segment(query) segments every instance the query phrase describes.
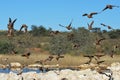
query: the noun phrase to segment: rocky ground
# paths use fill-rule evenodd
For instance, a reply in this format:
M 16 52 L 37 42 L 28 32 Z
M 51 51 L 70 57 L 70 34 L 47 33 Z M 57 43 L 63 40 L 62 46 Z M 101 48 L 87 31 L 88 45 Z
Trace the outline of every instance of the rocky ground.
M 101 68 L 95 69 L 96 68 L 97 68 L 94 64 L 94 68 L 87 68 L 78 70 L 65 69 L 59 70 L 53 70 L 46 72 L 42 73 L 38 73 L 33 71 L 29 72 L 25 72 L 20 74 L 18 74 L 12 71 L 8 73 L 0 73 L 0 80 L 120 80 L 120 63 L 118 62 L 114 62 L 116 63 L 113 63 L 105 69 L 99 69 Z M 88 65 L 82 65 L 79 67 L 85 67 Z M 93 67 L 93 64 L 91 64 L 92 65 Z M 90 65 L 88 66 L 90 67 Z

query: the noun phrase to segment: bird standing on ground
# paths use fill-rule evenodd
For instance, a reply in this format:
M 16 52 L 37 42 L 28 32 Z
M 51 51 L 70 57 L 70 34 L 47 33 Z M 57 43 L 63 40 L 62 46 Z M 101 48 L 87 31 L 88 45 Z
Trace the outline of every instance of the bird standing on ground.
M 86 13 L 81 16 L 87 16 L 89 18 L 93 18 L 93 15 L 99 14 L 96 12 L 92 12 L 88 14 Z

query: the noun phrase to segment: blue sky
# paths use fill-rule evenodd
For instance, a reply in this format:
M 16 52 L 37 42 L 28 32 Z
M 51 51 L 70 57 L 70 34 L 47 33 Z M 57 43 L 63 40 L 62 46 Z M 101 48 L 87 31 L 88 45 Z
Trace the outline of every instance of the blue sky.
M 0 30 L 7 30 L 7 25 L 9 16 L 13 21 L 16 17 L 17 19 L 17 20 L 14 26 L 15 29 L 20 29 L 21 25 L 23 24 L 27 24 L 29 28 L 30 29 L 31 29 L 31 25 L 35 25 L 38 26 L 42 25 L 47 28 L 51 27 L 54 30 L 58 30 L 63 31 L 67 30 L 63 27 L 61 27 L 57 24 L 67 25 L 69 24 L 72 19 L 73 19 L 73 21 L 72 26 L 75 28 L 79 27 L 83 27 L 87 28 L 87 23 L 90 23 L 93 19 L 94 21 L 93 27 L 102 27 L 102 29 L 105 29 L 108 30 L 100 25 L 100 23 L 104 23 L 108 25 L 109 25 L 115 29 L 120 29 L 120 8 L 114 8 L 111 10 L 107 10 L 103 12 L 100 14 L 93 16 L 93 18 L 91 19 L 86 18 L 88 17 L 83 17 L 82 14 L 86 13 L 95 12 L 99 12 L 108 4 L 116 5 L 120 6 L 120 1 L 118 0 L 0 0 Z

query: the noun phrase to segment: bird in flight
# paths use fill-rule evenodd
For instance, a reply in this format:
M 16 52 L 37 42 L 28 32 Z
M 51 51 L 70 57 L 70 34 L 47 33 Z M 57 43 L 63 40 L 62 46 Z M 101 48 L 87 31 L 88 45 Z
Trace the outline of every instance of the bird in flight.
M 104 60 L 100 61 L 96 58 L 94 59 L 96 60 L 98 65 L 99 65 L 104 62 L 106 62 Z
M 118 7 L 120 6 L 112 5 L 106 5 L 104 9 L 101 11 L 104 11 L 108 9 L 113 9 L 113 7 Z
M 108 29 L 112 29 L 112 27 L 108 25 L 101 23 L 101 25 L 108 28 Z
M 47 56 L 49 57 L 44 60 L 45 62 L 48 61 L 52 61 L 53 58 L 55 58 L 51 55 L 49 56 Z
M 94 55 L 83 55 L 83 57 L 88 57 L 89 59 L 89 61 L 84 64 L 90 64 L 91 62 L 94 57 Z
M 106 55 L 104 54 L 97 54 L 93 55 L 96 56 L 99 60 L 101 56 L 102 57 Z
M 90 24 L 88 23 L 87 23 L 89 31 L 90 30 L 92 30 L 92 26 L 94 22 L 93 20 Z
M 87 16 L 89 18 L 93 18 L 93 14 L 94 15 L 98 14 L 98 12 L 92 12 L 88 14 L 86 13 L 81 16 Z
M 113 58 L 115 53 L 116 53 L 116 49 L 118 48 L 118 45 L 114 45 L 112 51 L 111 49 L 110 57 Z
M 100 45 L 101 40 L 102 41 L 106 39 L 105 38 L 97 39 L 96 37 L 96 45 Z
M 13 36 L 14 34 L 14 23 L 15 23 L 17 19 L 16 19 L 12 21 L 11 17 L 10 19 L 9 17 L 9 23 L 7 24 L 8 30 L 8 36 Z
M 60 24 L 58 25 L 66 28 L 69 30 L 73 29 L 72 28 L 72 25 L 71 27 L 73 20 L 74 19 L 72 19 L 68 26 L 64 26 Z
M 110 74 L 104 73 L 106 72 L 102 72 L 99 74 L 103 74 L 107 76 L 108 78 L 109 76 L 109 80 L 114 80 L 113 75 L 113 73 L 110 69 Z
M 24 31 L 26 34 L 28 26 L 26 24 L 22 24 L 21 28 L 20 28 L 19 32 L 22 31 L 22 30 L 24 27 Z
M 26 52 L 28 53 L 25 53 L 20 56 L 25 57 L 28 59 L 30 58 L 28 57 L 32 54 L 30 52 Z
M 59 54 L 56 56 L 56 58 L 57 62 L 60 58 L 64 58 L 64 56 Z

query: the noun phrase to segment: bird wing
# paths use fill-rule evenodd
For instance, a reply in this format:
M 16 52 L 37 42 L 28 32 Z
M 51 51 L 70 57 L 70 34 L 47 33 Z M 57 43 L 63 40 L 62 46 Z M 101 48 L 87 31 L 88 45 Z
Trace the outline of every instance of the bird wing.
M 103 40 L 105 40 L 105 38 L 101 38 L 103 39 L 99 39 L 98 42 L 99 43 Z
M 90 15 L 94 15 L 99 14 L 97 12 L 94 12 L 90 13 Z
M 114 7 L 118 7 L 119 9 L 120 6 L 112 5 L 110 6 Z
M 60 24 L 59 25 L 59 26 L 64 27 L 66 27 Z
M 100 73 L 103 74 L 109 77 L 109 75 L 103 72 Z
M 10 17 L 9 19 L 9 23 L 13 22 L 12 21 Z
M 90 26 L 92 26 L 94 22 L 93 20 L 90 24 Z
M 111 26 L 106 26 L 109 28 L 107 29 L 112 29 Z
M 89 14 L 86 13 L 81 16 L 87 16 Z
M 15 23 L 17 19 L 16 19 L 11 23 L 14 24 Z
M 69 27 L 71 27 L 73 20 L 74 19 L 72 19 L 68 26 Z
M 24 26 L 22 25 L 19 31 L 21 31 Z
M 108 6 L 106 6 L 102 11 L 106 10 L 107 8 L 108 10 Z
M 107 26 L 105 24 L 101 23 L 102 26 Z
M 94 22 L 93 20 L 90 24 L 86 23 L 88 24 L 88 29 L 91 30 L 92 28 L 92 26 Z

